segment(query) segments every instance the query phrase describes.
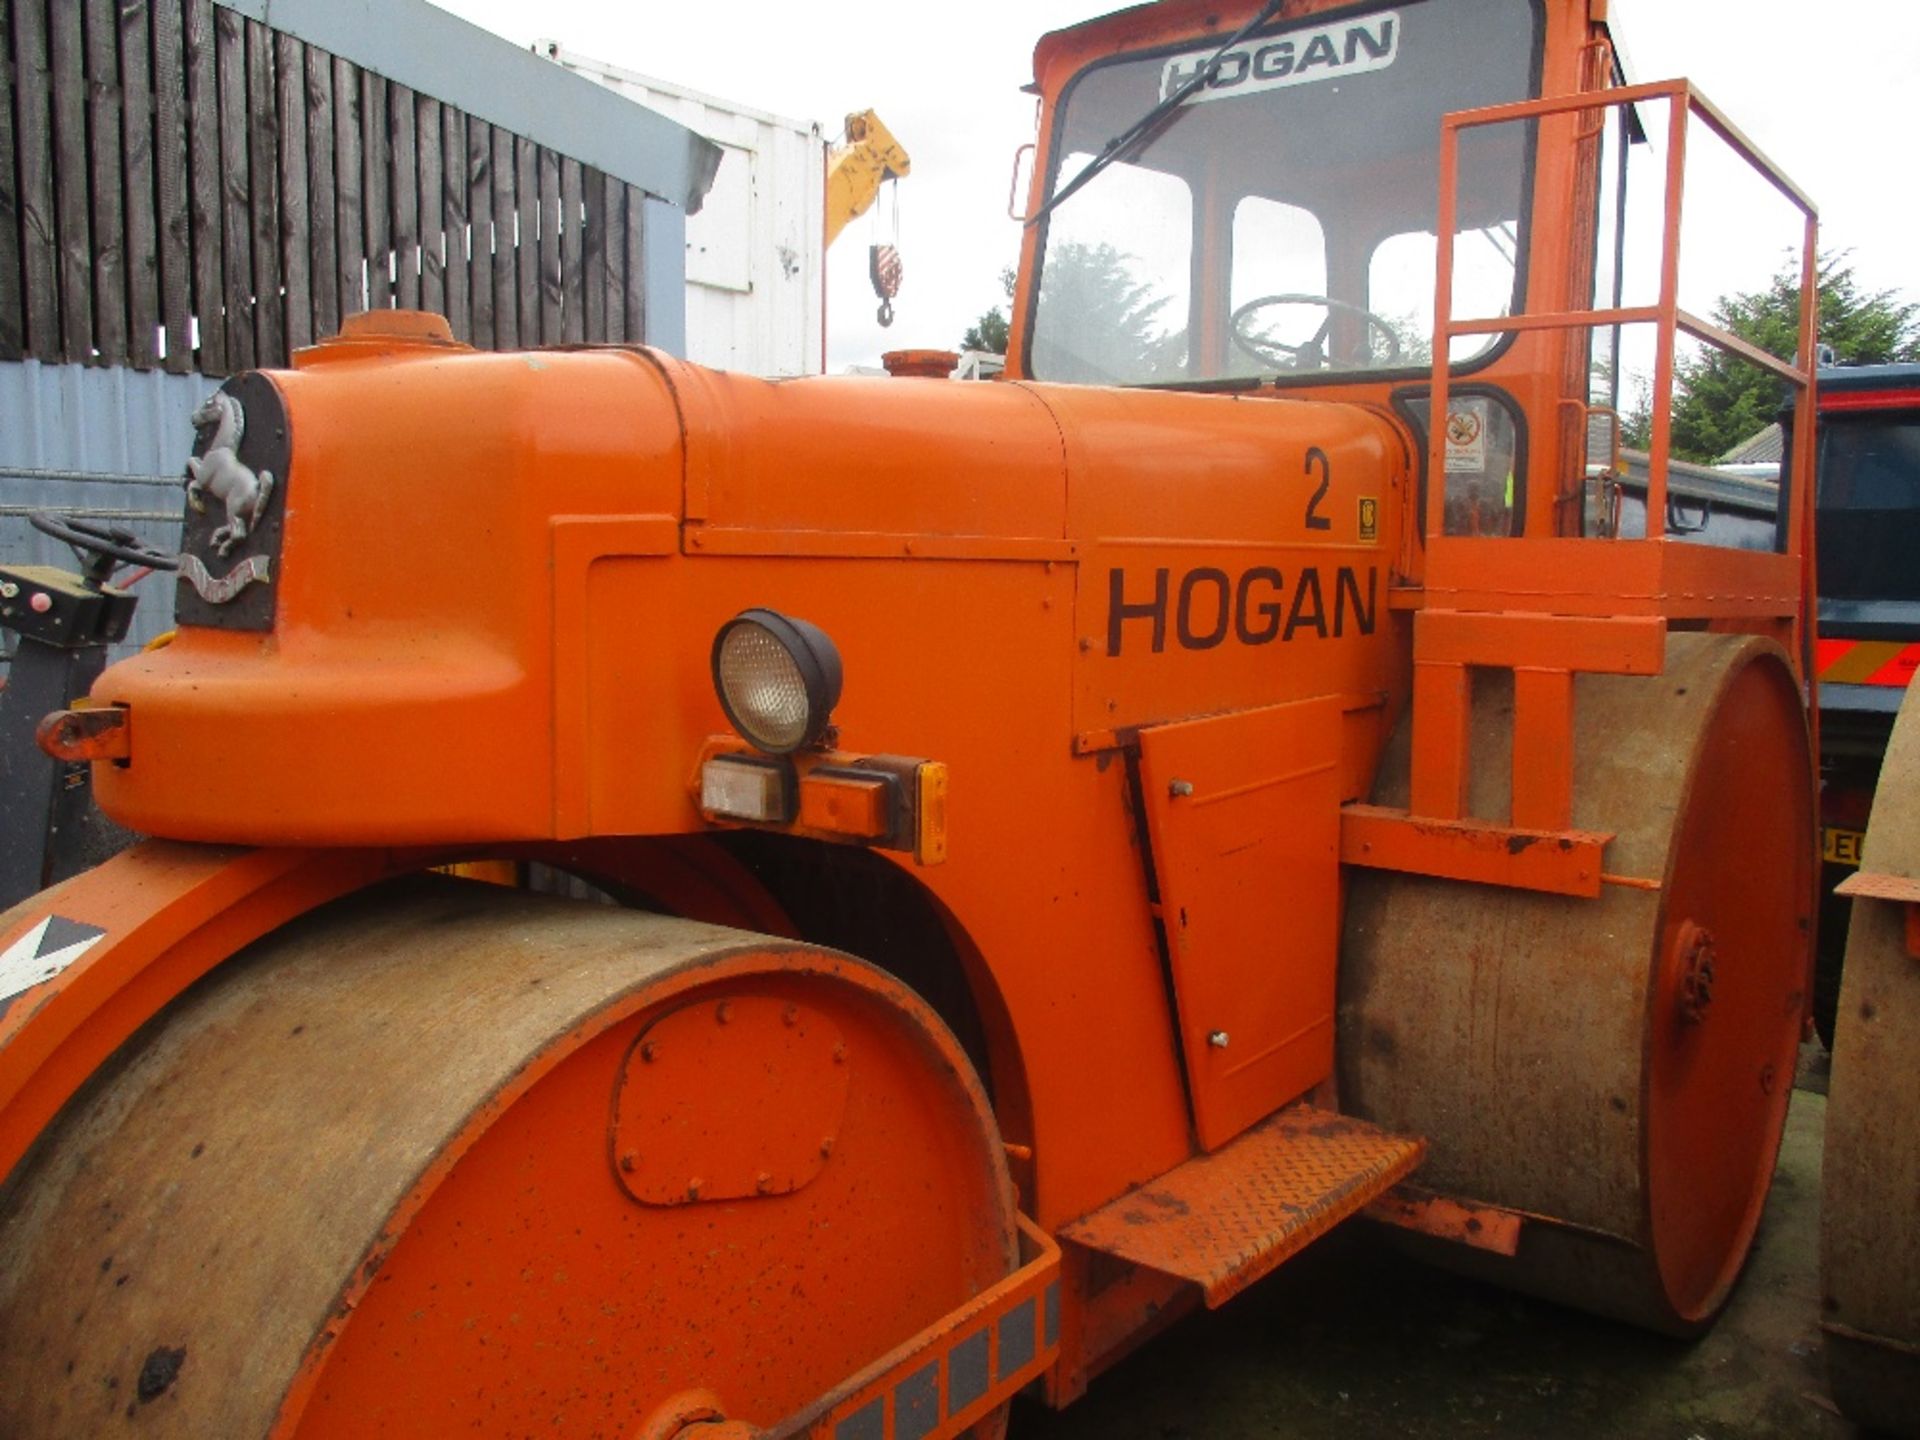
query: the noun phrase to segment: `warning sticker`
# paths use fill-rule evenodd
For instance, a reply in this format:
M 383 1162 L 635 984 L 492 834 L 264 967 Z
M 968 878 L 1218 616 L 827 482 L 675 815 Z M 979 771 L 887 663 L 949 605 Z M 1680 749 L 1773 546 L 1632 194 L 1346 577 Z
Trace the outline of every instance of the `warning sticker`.
M 50 914 L 0 953 L 0 1014 L 4 1013 L 13 998 L 26 990 L 55 978 L 103 938 L 106 930 Z
M 1453 401 L 1449 407 L 1446 428 L 1445 473 L 1484 473 L 1487 464 L 1486 441 L 1489 400 L 1481 398 Z

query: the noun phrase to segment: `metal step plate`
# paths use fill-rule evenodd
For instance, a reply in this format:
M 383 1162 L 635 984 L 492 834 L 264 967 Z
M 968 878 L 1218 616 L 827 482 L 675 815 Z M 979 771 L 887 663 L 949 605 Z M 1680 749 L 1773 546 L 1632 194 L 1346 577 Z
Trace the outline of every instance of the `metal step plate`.
M 1210 1309 L 1223 1303 L 1405 1178 L 1425 1155 L 1424 1140 L 1390 1134 L 1366 1122 L 1302 1103 L 1284 1108 L 1214 1154 L 1198 1156 L 1063 1228 L 1066 1241 L 1199 1284 Z

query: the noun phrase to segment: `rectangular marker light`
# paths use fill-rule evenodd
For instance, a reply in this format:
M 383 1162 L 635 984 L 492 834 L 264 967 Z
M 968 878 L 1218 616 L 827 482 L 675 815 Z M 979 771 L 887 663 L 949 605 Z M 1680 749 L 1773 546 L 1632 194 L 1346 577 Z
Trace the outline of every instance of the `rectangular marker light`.
M 859 775 L 842 772 L 824 773 L 817 771 L 801 779 L 798 817 L 801 825 L 858 839 L 877 840 L 886 837 L 893 828 L 892 801 L 897 782 L 891 775 Z
M 784 768 L 756 758 L 722 756 L 705 761 L 701 774 L 701 809 L 711 815 L 760 822 L 784 822 L 791 814 L 787 773 Z

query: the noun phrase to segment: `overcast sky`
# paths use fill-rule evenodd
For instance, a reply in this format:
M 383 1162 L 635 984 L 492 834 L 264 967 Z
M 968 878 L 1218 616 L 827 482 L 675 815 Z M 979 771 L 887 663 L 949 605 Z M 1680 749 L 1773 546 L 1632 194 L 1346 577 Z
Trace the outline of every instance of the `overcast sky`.
M 832 0 L 734 0 L 719 6 L 660 0 L 435 0 L 441 5 L 518 43 L 555 38 L 577 52 L 789 118 L 817 121 L 832 135 L 846 112 L 873 107 L 913 158 L 913 174 L 899 186 L 900 240 L 906 275 L 890 331 L 877 326 L 867 273 L 868 219 L 855 221 L 828 257 L 828 369 L 875 363 L 881 350 L 906 346 L 954 347 L 972 319 L 1001 298 L 996 274 L 1016 258 L 1020 228 L 1005 215 L 1013 151 L 1033 136 L 1034 100 L 1018 89 L 1031 78 L 1032 44 L 1041 33 L 1118 8 L 1095 0 L 976 0 L 968 5 Z M 1688 75 L 1821 205 L 1824 247 L 1850 249 L 1863 282 L 1920 301 L 1920 188 L 1913 163 L 1915 86 L 1920 83 L 1920 5 L 1911 0 L 1688 0 L 1612 0 L 1615 27 L 1640 80 Z M 1716 219 L 1717 236 L 1689 253 L 1687 302 L 1705 308 L 1713 287 L 1758 283 L 1780 230 L 1759 242 L 1727 215 Z M 1711 186 L 1702 194 L 1724 193 L 1728 210 L 1744 210 L 1745 200 Z

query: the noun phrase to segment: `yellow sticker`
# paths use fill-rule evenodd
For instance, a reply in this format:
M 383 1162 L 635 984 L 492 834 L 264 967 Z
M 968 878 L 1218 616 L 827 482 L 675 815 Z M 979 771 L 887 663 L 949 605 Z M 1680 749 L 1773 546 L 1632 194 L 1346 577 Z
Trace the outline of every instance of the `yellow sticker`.
M 1828 862 L 1857 868 L 1861 862 L 1860 856 L 1863 839 L 1863 832 L 1833 827 L 1823 827 L 1823 859 Z
M 1358 503 L 1359 508 L 1358 515 L 1359 539 L 1363 541 L 1376 540 L 1378 531 L 1378 500 L 1373 497 L 1360 497 Z

